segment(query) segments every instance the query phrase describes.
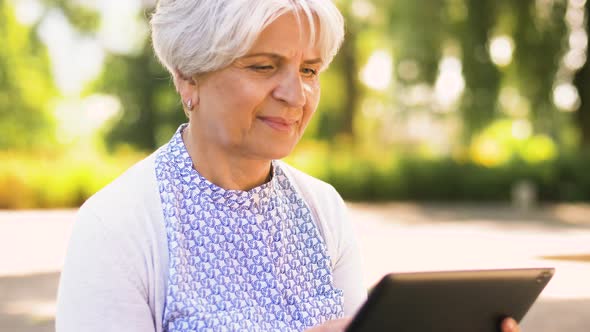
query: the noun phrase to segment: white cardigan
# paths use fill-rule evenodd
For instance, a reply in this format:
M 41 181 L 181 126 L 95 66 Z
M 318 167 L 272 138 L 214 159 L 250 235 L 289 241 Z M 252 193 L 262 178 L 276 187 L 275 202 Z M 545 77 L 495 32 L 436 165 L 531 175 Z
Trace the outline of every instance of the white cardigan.
M 98 331 L 161 332 L 168 274 L 168 245 L 155 171 L 155 153 L 135 165 L 114 181 L 89 199 L 79 210 L 70 241 L 59 285 L 56 320 L 56 332 Z M 342 199 L 332 186 L 280 162 L 280 166 L 312 210 L 315 221 L 326 244 L 332 264 L 335 287 L 343 290 L 345 316 L 352 316 L 367 297 L 361 278 L 360 257 Z

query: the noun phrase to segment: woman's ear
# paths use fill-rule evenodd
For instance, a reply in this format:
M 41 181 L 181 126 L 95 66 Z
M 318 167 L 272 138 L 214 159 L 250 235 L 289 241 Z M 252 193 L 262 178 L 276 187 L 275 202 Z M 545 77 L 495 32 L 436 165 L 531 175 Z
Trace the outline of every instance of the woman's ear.
M 183 105 L 186 111 L 192 111 L 199 102 L 199 93 L 196 78 L 182 74 L 179 70 L 175 70 L 173 77 L 174 82 L 176 89 L 180 96 Z

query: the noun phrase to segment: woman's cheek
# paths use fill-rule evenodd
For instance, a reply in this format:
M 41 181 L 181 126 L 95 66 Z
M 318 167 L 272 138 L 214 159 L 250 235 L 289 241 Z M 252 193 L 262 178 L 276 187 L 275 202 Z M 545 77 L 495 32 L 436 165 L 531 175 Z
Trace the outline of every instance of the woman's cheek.
M 314 113 L 318 106 L 320 97 L 321 89 L 319 83 L 319 81 L 315 80 L 313 82 L 309 84 L 306 88 L 308 97 L 307 98 L 307 103 L 312 110 L 312 114 Z

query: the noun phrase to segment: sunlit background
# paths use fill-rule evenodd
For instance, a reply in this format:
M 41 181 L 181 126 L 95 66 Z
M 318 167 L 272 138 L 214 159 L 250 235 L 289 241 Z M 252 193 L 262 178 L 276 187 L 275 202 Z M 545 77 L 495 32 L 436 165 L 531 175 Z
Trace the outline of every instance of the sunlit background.
M 398 269 L 426 269 L 450 267 L 503 266 L 500 261 L 522 246 L 514 243 L 545 239 L 544 246 L 531 244 L 526 255 L 572 257 L 584 261 L 590 261 L 589 210 L 586 205 L 590 198 L 590 66 L 587 60 L 590 4 L 585 0 L 337 0 L 347 23 L 346 41 L 331 67 L 321 75 L 322 97 L 319 108 L 301 143 L 287 161 L 299 168 L 330 183 L 352 204 L 357 229 L 366 254 L 390 242 L 382 234 L 406 234 L 395 250 L 421 245 L 417 238 L 434 244 L 449 230 L 472 235 L 469 245 L 486 242 L 486 234 L 494 234 L 492 223 L 506 224 L 514 241 L 503 242 L 505 256 L 496 256 L 493 241 L 479 252 L 486 259 L 478 261 L 457 254 L 452 243 L 440 243 L 455 260 L 424 265 L 431 253 L 397 257 Z M 148 21 L 156 0 L 0 0 L 0 210 L 0 229 L 5 234 L 4 249 L 33 244 L 11 235 L 32 217 L 34 228 L 49 220 L 36 240 L 40 243 L 52 233 L 54 258 L 27 257 L 45 272 L 60 268 L 71 221 L 71 214 L 29 214 L 28 209 L 75 208 L 131 165 L 168 141 L 180 123 L 187 121 L 169 76 L 155 58 L 150 45 Z M 590 272 L 588 265 L 576 266 L 557 283 L 581 285 Z M 29 273 L 22 260 L 0 252 L 0 260 L 16 274 Z M 38 303 L 35 309 L 52 318 L 53 296 Z M 407 219 L 436 224 L 434 228 L 401 229 Z M 453 211 L 411 208 L 434 202 L 454 206 Z M 369 284 L 390 266 L 386 264 L 365 271 Z M 551 238 L 554 228 L 538 227 L 538 223 L 563 223 L 566 230 Z M 28 310 L 30 303 L 22 300 L 5 312 Z M 408 202 L 389 210 L 374 202 Z M 390 233 L 375 225 L 391 218 Z M 67 232 L 50 233 L 55 221 Z M 548 291 L 552 294 L 573 294 L 558 287 Z M 51 274 L 46 282 L 53 285 L 58 277 Z M 468 214 L 472 206 L 486 207 Z M 528 220 L 534 229 L 523 231 Z M 581 292 L 590 299 L 590 288 Z M 488 206 L 502 206 L 499 212 Z M 449 220 L 464 222 L 448 225 Z
M 526 182 L 540 201 L 577 201 L 590 199 L 590 178 L 584 168 L 590 153 L 590 86 L 586 61 L 588 38 L 584 0 L 469 1 L 465 0 L 428 1 L 342 0 L 337 2 L 347 19 L 347 40 L 331 68 L 322 75 L 323 93 L 319 111 L 289 162 L 335 185 L 347 200 L 511 201 L 515 184 Z M 150 46 L 148 20 L 155 1 L 13 0 L 0 2 L 2 38 L 0 82 L 1 151 L 0 184 L 11 191 L 0 190 L 0 208 L 74 207 L 130 165 L 167 141 L 184 117 L 168 75 L 155 59 Z

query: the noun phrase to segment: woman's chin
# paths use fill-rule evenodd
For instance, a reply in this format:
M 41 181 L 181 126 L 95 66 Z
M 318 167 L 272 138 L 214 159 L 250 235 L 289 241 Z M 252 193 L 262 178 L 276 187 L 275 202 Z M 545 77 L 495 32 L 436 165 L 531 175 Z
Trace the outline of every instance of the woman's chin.
M 272 151 L 271 153 L 267 153 L 267 155 L 265 159 L 272 160 L 277 160 L 282 159 L 288 156 L 289 156 L 293 149 L 289 149 L 287 150 L 282 150 Z
M 261 149 L 258 150 L 258 154 L 264 159 L 271 160 L 275 160 L 282 159 L 290 155 L 294 148 L 296 144 L 292 143 L 279 144 L 279 142 L 266 142 Z

